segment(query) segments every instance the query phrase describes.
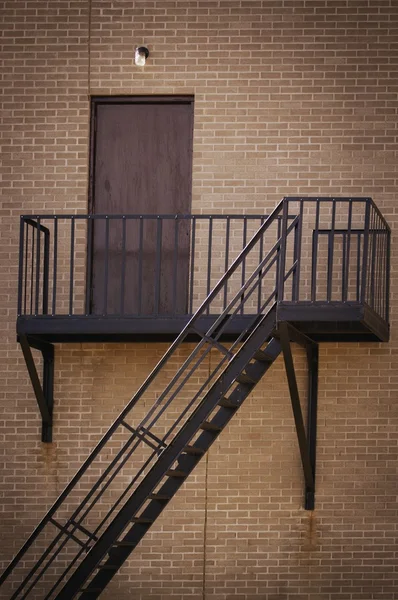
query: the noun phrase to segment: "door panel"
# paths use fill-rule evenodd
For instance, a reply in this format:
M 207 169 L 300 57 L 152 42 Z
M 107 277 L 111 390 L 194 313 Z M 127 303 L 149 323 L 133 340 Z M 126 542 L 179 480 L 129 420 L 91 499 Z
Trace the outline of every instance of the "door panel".
M 96 110 L 95 154 L 93 164 L 93 213 L 107 215 L 140 215 L 189 214 L 191 206 L 193 102 L 167 103 L 160 102 L 146 102 L 98 104 Z M 95 220 L 94 231 L 92 279 L 92 312 L 97 314 L 170 314 L 187 312 L 190 224 L 189 220 L 137 219 L 119 219 Z

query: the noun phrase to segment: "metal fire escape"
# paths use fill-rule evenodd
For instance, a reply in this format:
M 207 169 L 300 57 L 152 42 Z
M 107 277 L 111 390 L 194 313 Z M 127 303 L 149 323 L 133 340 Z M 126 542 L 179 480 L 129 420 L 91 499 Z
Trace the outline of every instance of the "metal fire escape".
M 109 429 L 0 578 L 0 585 L 9 586 L 11 600 L 33 597 L 63 600 L 97 598 L 108 584 L 207 451 L 280 354 L 284 358 L 305 483 L 304 506 L 311 511 L 315 504 L 316 428 L 319 340 L 388 340 L 390 229 L 371 199 L 285 198 L 263 222 L 229 267 L 227 255 L 225 272 L 192 316 L 174 317 L 160 326 L 169 332 L 185 319 L 184 327 L 158 364 Z M 53 249 L 50 253 L 50 230 L 42 222 L 53 217 L 22 218 L 18 333 L 44 422 L 50 425 L 53 354 L 49 350 L 54 342 L 73 338 L 74 327 L 84 339 L 119 339 L 124 334 L 129 340 L 142 333 L 142 318 L 120 314 L 110 319 L 86 314 L 56 315 L 55 283 L 49 284 L 49 262 L 57 263 L 57 229 L 52 228 Z M 308 412 L 305 424 L 294 367 L 291 341 L 305 346 L 308 362 Z M 42 311 L 26 311 L 28 273 L 32 273 L 31 305 L 38 304 L 40 288 L 46 300 L 52 289 L 53 314 L 48 314 L 47 299 Z M 34 364 L 31 346 L 48 352 L 42 385 Z M 28 269 L 29 260 L 40 262 L 39 238 L 44 233 L 47 239 L 42 266 L 47 270 L 40 275 L 38 267 Z M 182 343 L 196 339 L 196 346 L 182 364 L 175 359 Z M 156 384 L 174 369 L 174 374 L 159 395 L 155 393 Z M 26 228 L 31 227 L 37 242 L 33 251 L 28 251 Z M 75 219 L 69 216 L 72 232 L 67 244 L 74 244 Z M 73 290 L 69 289 L 69 309 L 73 303 Z

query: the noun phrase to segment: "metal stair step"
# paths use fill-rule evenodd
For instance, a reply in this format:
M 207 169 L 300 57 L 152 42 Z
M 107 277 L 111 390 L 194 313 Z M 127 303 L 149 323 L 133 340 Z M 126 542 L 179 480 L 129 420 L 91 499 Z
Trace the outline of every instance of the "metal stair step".
M 176 469 L 171 469 L 166 472 L 166 475 L 169 477 L 184 478 L 188 476 L 189 474 L 184 471 Z
M 199 456 L 201 456 L 205 454 L 205 450 L 196 446 L 188 445 L 184 447 L 183 452 L 185 452 L 187 454 Z
M 218 403 L 219 406 L 226 408 L 235 409 L 239 408 L 240 405 L 235 402 L 231 401 L 227 398 L 223 397 Z
M 242 384 L 251 384 L 249 385 L 255 384 L 258 382 L 256 381 L 258 380 L 254 379 L 247 374 L 245 373 L 241 373 L 236 379 L 236 381 Z
M 254 358 L 259 361 L 264 362 L 273 362 L 274 359 L 264 351 L 262 350 L 257 350 L 255 354 L 254 353 Z
M 222 429 L 223 428 L 213 423 L 206 421 L 205 421 L 201 424 L 200 428 L 206 431 L 216 432 L 220 432 Z
M 102 536 L 97 540 L 66 582 L 58 596 L 61 600 L 68 600 L 78 595 L 87 599 L 99 597 L 113 577 L 142 539 L 152 524 L 187 478 L 198 462 L 200 458 L 233 416 L 235 411 L 250 393 L 254 385 L 234 386 L 236 379 L 255 384 L 268 369 L 268 362 L 261 364 L 252 360 L 256 348 L 260 347 L 271 334 L 275 326 L 275 308 L 270 314 L 260 319 L 259 324 L 243 343 L 242 350 L 230 361 L 211 388 L 207 391 L 198 407 L 176 434 L 176 438 L 165 452 L 160 453 L 156 462 L 138 485 L 137 488 L 114 518 L 114 526 L 110 526 Z M 146 438 L 157 443 L 157 439 L 152 438 L 149 431 L 139 428 Z M 142 512 L 141 507 L 149 501 L 147 508 Z M 131 528 L 127 534 L 122 533 L 127 527 Z M 137 437 L 134 431 L 132 435 L 131 442 Z M 276 345 L 275 357 L 280 350 Z M 95 490 L 101 479 L 91 489 Z M 273 352 L 274 345 L 268 349 Z M 228 392 L 232 385 L 232 392 Z M 140 522 L 143 526 L 137 527 Z
M 135 547 L 137 544 L 137 542 L 133 542 L 121 540 L 119 541 L 114 542 L 113 546 L 122 547 Z
M 161 502 L 168 502 L 171 498 L 172 497 L 164 494 L 157 493 L 153 493 L 148 496 L 148 498 L 151 500 L 155 500 Z
M 139 524 L 150 524 L 154 522 L 154 520 L 149 518 L 141 517 L 135 517 L 130 520 L 134 523 Z

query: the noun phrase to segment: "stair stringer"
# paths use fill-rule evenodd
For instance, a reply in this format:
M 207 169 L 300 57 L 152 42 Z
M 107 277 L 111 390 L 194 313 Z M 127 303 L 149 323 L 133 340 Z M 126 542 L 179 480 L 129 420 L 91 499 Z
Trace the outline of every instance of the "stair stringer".
M 170 477 L 167 473 L 179 459 L 188 477 L 203 455 L 198 456 L 196 460 L 191 456 L 187 458 L 183 451 L 237 379 L 245 370 L 255 355 L 270 338 L 276 326 L 275 305 L 258 323 L 256 327 L 205 396 L 190 418 L 181 429 L 172 442 L 161 455 L 143 480 L 84 558 L 56 597 L 56 600 L 71 600 L 79 594 L 82 599 L 97 598 L 134 549 L 137 544 L 129 545 L 130 541 L 143 538 L 151 523 L 134 523 L 122 540 L 126 545 L 122 548 L 116 548 L 118 541 L 146 501 L 164 478 L 169 477 L 160 490 L 167 490 L 170 485 Z M 264 363 L 263 370 L 255 384 L 242 383 L 231 393 L 242 398 L 237 405 L 236 411 L 255 386 L 262 378 L 281 351 L 280 342 L 273 337 L 265 349 L 270 360 Z M 206 444 L 206 451 L 232 417 L 235 411 L 231 410 L 229 416 L 221 411 L 229 410 L 221 406 L 219 410 L 210 423 L 219 428 L 210 440 L 211 433 L 205 430 L 194 444 L 199 448 Z M 111 554 L 93 578 L 88 588 L 81 589 L 110 550 Z M 187 478 L 181 476 L 175 492 Z M 159 515 L 165 506 L 160 505 Z

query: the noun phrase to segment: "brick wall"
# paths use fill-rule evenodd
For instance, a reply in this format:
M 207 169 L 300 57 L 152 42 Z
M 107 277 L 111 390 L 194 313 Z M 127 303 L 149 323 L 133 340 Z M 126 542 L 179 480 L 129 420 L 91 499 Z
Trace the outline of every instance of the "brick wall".
M 72 345 L 57 347 L 54 443 L 49 446 L 41 444 L 38 411 L 15 334 L 19 213 L 87 211 L 89 94 L 195 94 L 193 212 L 268 212 L 283 195 L 372 195 L 393 228 L 396 222 L 397 138 L 398 4 L 393 0 L 74 0 L 4 0 L 1 4 L 2 34 L 2 82 L 1 259 L 0 325 L 2 333 L 0 406 L 4 425 L 1 434 L 1 452 L 4 462 L 1 478 L 1 558 L 6 564 L 98 439 L 165 349 L 164 345 Z M 279 361 L 220 438 L 105 593 L 104 598 L 247 600 L 254 598 L 270 600 L 391 600 L 398 597 L 396 476 L 398 459 L 396 350 L 395 253 L 393 235 L 392 338 L 390 344 L 323 344 L 321 350 L 318 463 L 316 511 L 307 514 L 302 507 L 302 478 L 283 364 Z M 139 70 L 132 64 L 135 45 L 146 44 L 152 53 L 145 69 Z M 304 365 L 299 360 L 301 388 L 305 387 Z

